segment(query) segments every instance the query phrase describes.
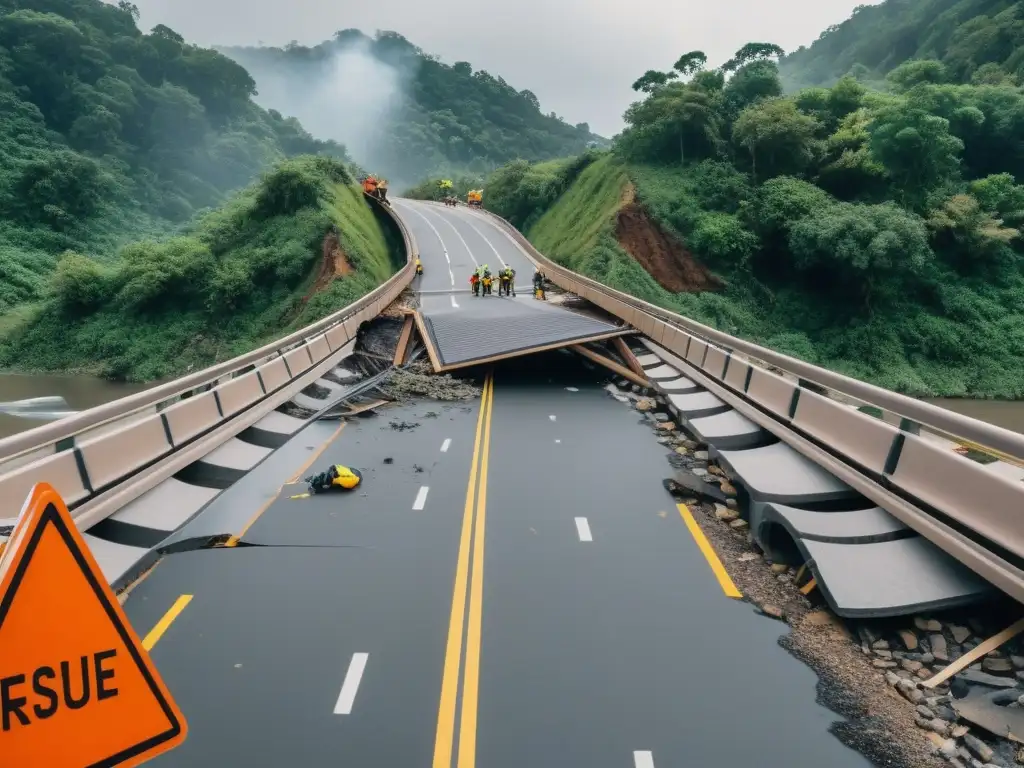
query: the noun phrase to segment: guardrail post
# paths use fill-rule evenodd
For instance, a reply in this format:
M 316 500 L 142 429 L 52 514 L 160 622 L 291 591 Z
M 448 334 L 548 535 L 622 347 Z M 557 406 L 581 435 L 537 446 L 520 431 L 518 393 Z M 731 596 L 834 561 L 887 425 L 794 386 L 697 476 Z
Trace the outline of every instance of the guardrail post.
M 918 423 L 906 418 L 901 418 L 899 426 L 900 430 L 906 433 L 919 436 L 921 425 Z

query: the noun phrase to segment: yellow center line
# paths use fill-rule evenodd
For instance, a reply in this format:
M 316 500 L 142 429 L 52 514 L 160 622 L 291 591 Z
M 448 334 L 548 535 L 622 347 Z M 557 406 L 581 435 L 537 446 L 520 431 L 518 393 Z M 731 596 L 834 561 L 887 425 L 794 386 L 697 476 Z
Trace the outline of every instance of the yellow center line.
M 223 545 L 225 547 L 235 547 L 246 533 L 277 499 L 284 486 L 282 485 L 254 514 L 237 534 L 231 535 Z M 286 485 L 295 483 L 333 442 L 345 427 L 344 420 L 331 436 L 316 449 Z
M 679 512 L 721 586 L 726 596 L 732 598 L 742 598 L 742 594 L 736 587 L 714 549 L 685 504 L 676 504 Z
M 150 631 L 142 641 L 143 648 L 148 651 L 153 648 L 177 617 L 192 600 L 193 595 L 187 594 L 180 596 L 164 615 Z
M 479 460 L 485 421 L 489 415 L 487 405 L 491 395 L 492 381 L 489 375 L 483 388 L 469 476 L 453 591 L 453 595 L 442 680 L 433 762 L 433 768 L 451 768 L 454 737 L 455 716 L 458 694 L 458 680 L 461 657 L 469 565 Z
M 472 574 L 470 589 L 469 612 L 463 680 L 461 717 L 459 733 L 458 768 L 475 768 L 481 635 L 482 631 L 482 608 L 487 486 L 491 428 L 494 397 L 492 376 L 491 381 L 491 393 L 487 403 L 487 411 L 481 460 L 480 479 L 474 535 Z

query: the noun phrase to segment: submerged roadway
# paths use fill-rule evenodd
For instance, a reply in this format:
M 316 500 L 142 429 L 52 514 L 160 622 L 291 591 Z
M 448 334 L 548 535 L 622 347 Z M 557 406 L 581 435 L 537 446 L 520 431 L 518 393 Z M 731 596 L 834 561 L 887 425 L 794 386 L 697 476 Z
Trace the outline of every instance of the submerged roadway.
M 202 516 L 234 521 L 238 546 L 168 554 L 130 593 L 124 606 L 190 724 L 186 743 L 152 763 L 159 766 L 279 768 L 284 765 L 401 768 L 616 768 L 825 765 L 835 768 L 862 768 L 870 763 L 826 732 L 835 715 L 815 703 L 815 675 L 776 644 L 783 627 L 726 594 L 731 584 L 716 573 L 662 483 L 668 469 L 663 449 L 633 411 L 602 391 L 599 375 L 565 352 L 551 352 L 474 371 L 484 395 L 473 403 L 404 405 L 346 425 L 312 424 L 211 505 Z M 482 216 L 402 201 L 399 211 L 414 230 L 425 267 L 423 290 L 448 290 L 424 299 L 463 303 L 441 265 L 451 261 L 454 280 L 486 260 L 494 267 L 494 248 L 524 276 L 533 269 Z M 363 485 L 353 493 L 302 498 L 302 475 L 341 462 L 364 470 Z

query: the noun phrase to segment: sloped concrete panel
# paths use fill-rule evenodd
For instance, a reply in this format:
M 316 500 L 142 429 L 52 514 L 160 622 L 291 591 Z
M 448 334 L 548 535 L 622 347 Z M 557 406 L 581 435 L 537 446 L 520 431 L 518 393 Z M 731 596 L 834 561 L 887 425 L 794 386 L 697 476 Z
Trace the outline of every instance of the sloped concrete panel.
M 703 391 L 690 394 L 669 394 L 668 398 L 672 408 L 676 413 L 688 419 L 709 416 L 731 410 L 730 407 L 710 392 Z
M 851 511 L 831 512 L 812 511 L 778 504 L 769 503 L 764 506 L 763 520 L 785 526 L 793 536 L 812 540 L 835 543 L 856 544 L 874 543 L 904 537 L 909 533 L 915 535 L 913 531 L 886 511 L 878 507 Z
M 718 451 L 721 459 L 740 479 L 754 501 L 774 501 L 792 505 L 856 498 L 857 492 L 784 443 L 777 443 L 769 446 L 739 451 Z
M 183 524 L 205 504 L 219 494 L 218 490 L 188 484 L 171 477 L 132 501 L 109 518 L 118 522 L 166 531 L 169 534 Z
M 938 610 L 974 602 L 992 593 L 992 588 L 979 577 L 922 537 L 857 545 L 801 540 L 800 545 L 813 561 L 812 568 L 821 590 L 829 604 L 838 615 L 846 617 L 883 617 Z
M 663 364 L 649 369 L 645 369 L 645 374 L 650 380 L 658 382 L 662 380 L 669 380 L 674 379 L 680 376 L 680 372 L 667 364 Z
M 646 368 L 660 364 L 661 362 L 660 358 L 651 353 L 642 353 L 635 356 L 642 367 Z
M 712 445 L 721 450 L 740 450 L 753 447 L 766 440 L 768 433 L 756 424 L 733 409 L 721 413 L 689 420 L 688 427 L 698 440 Z
M 530 299 L 504 299 L 493 297 L 471 297 L 458 309 L 441 309 L 423 310 L 423 319 L 443 366 L 469 364 L 476 360 L 525 352 L 537 347 L 569 343 L 617 331 L 619 327 L 588 316 Z
M 704 391 L 704 388 L 685 376 L 679 376 L 677 379 L 658 381 L 657 386 L 660 390 L 666 393 L 677 393 L 681 394 Z
M 261 430 L 275 432 L 283 434 L 291 434 L 298 430 L 305 422 L 301 419 L 275 410 L 269 413 L 253 425 L 255 427 Z

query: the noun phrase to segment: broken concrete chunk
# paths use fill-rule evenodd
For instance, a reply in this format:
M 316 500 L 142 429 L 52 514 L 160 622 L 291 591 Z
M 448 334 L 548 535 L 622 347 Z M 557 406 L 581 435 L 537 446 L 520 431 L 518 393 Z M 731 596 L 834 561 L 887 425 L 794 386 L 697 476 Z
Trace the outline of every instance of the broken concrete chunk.
M 960 673 L 957 678 L 970 682 L 998 688 L 1012 688 L 1016 686 L 1017 682 L 1015 678 L 992 675 L 981 671 L 969 668 Z
M 932 619 L 926 619 L 922 617 L 914 617 L 914 626 L 919 630 L 929 632 L 941 632 L 942 626 L 939 621 Z
M 736 519 L 729 523 L 730 527 L 737 530 L 741 530 L 748 527 L 748 521 L 741 519 Z
M 929 643 L 931 651 L 936 660 L 946 663 L 950 661 L 946 641 L 943 635 L 939 634 L 933 634 L 929 636 Z

